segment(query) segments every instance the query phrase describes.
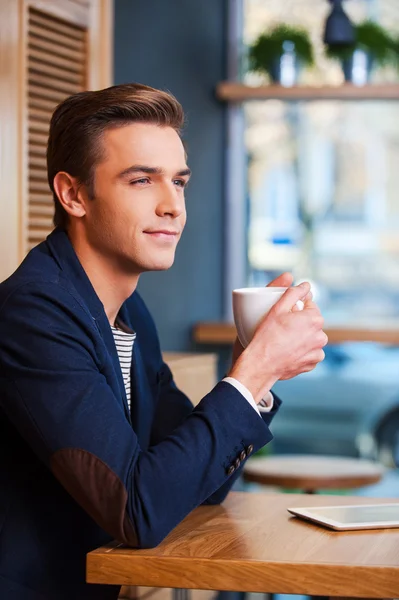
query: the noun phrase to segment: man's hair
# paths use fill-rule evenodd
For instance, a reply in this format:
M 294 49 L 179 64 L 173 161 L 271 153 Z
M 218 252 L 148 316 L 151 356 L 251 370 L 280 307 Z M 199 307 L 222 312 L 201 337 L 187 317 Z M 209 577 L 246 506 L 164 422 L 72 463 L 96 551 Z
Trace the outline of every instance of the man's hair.
M 184 115 L 182 107 L 175 97 L 169 93 L 139 84 L 123 84 L 96 91 L 86 91 L 72 95 L 58 105 L 51 118 L 47 151 L 47 168 L 48 180 L 55 204 L 54 226 L 66 227 L 68 220 L 68 215 L 57 198 L 53 184 L 55 175 L 63 170 L 88 187 L 89 198 L 94 196 L 94 172 L 96 166 L 102 158 L 104 150 L 100 139 L 106 130 L 139 122 L 172 127 L 180 136 L 184 121 Z

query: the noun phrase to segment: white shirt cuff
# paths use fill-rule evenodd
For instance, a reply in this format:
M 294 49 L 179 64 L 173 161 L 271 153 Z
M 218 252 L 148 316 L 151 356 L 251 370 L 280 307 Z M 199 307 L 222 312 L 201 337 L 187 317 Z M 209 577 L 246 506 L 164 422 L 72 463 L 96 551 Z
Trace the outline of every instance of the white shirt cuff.
M 222 380 L 228 383 L 235 387 L 249 403 L 260 416 L 260 412 L 269 412 L 272 410 L 274 403 L 274 399 L 272 393 L 269 391 L 267 395 L 260 401 L 259 405 L 257 405 L 250 391 L 244 385 L 234 378 L 230 377 L 226 377 Z

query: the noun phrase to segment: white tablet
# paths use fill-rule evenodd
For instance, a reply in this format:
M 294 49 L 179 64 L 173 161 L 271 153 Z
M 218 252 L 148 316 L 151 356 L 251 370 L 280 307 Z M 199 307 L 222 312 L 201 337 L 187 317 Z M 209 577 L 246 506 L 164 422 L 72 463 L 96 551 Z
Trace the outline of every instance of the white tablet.
M 287 510 L 292 514 L 303 519 L 311 521 L 317 524 L 323 525 L 331 529 L 342 531 L 347 530 L 389 528 L 399 527 L 399 503 L 394 504 L 346 505 L 337 506 L 288 508 Z

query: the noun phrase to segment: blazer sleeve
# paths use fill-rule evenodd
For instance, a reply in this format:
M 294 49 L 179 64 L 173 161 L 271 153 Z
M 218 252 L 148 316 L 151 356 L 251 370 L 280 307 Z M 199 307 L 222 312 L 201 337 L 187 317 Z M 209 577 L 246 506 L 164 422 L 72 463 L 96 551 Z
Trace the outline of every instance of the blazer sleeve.
M 153 319 L 140 295 L 136 292 L 131 306 L 132 316 L 137 323 L 135 327 L 138 332 L 139 339 L 145 340 L 143 350 L 148 362 L 158 366 L 157 374 L 152 373 L 152 378 L 158 378 L 160 386 L 158 400 L 152 429 L 151 444 L 155 445 L 162 441 L 178 427 L 193 410 L 193 405 L 189 399 L 175 384 L 171 370 L 162 358 L 158 335 Z M 242 458 L 246 453 L 245 448 L 238 446 L 234 448 L 234 471 L 227 481 L 204 501 L 205 504 L 219 504 L 224 500 L 242 471 L 246 456 Z M 273 393 L 274 401 L 273 409 L 269 412 L 261 412 L 261 417 L 266 425 L 270 425 L 281 404 L 281 400 Z M 145 329 L 141 329 L 142 324 L 145 324 Z
M 154 420 L 152 441 L 157 444 L 169 433 L 182 423 L 188 414 L 192 412 L 193 406 L 184 393 L 179 390 L 174 383 L 172 373 L 167 365 L 163 363 L 162 371 L 165 375 L 164 383 L 161 387 L 161 392 L 158 402 L 156 416 Z M 219 504 L 224 500 L 241 473 L 247 457 L 246 449 L 238 445 L 233 449 L 234 461 L 234 471 L 228 480 L 220 487 L 208 497 L 203 502 L 210 505 Z M 264 422 L 268 428 L 281 405 L 281 401 L 273 392 L 274 402 L 273 408 L 269 413 L 262 412 L 260 416 L 250 407 L 256 417 Z M 248 401 L 242 397 L 243 401 L 249 405 Z M 225 383 L 230 388 L 234 387 L 229 384 Z
M 183 422 L 160 442 L 144 451 L 140 447 L 136 436 L 104 375 L 105 347 L 91 317 L 76 297 L 60 284 L 37 281 L 21 286 L 8 295 L 0 310 L 0 402 L 4 411 L 34 451 L 69 493 L 102 528 L 119 541 L 140 548 L 155 546 L 193 509 L 202 503 L 230 479 L 238 449 L 255 451 L 273 439 L 268 426 L 233 387 L 221 381 L 185 418 Z

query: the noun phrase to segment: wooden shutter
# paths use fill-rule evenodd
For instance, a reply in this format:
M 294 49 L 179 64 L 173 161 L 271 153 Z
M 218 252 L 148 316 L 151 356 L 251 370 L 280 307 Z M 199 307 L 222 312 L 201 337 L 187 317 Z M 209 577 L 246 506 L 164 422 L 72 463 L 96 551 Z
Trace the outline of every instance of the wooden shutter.
M 88 48 L 85 28 L 74 23 L 64 21 L 52 15 L 34 8 L 29 8 L 28 25 L 28 82 L 27 89 L 28 111 L 28 203 L 27 250 L 45 238 L 52 229 L 53 202 L 47 181 L 46 160 L 46 148 L 49 122 L 55 106 L 69 95 L 87 89 L 86 71 Z
M 0 280 L 14 270 L 26 252 L 46 237 L 52 230 L 53 202 L 47 181 L 46 152 L 49 122 L 53 111 L 57 104 L 71 94 L 88 89 L 95 89 L 111 85 L 112 42 L 112 0 L 0 0 L 0 87 L 11 86 L 9 97 L 0 99 L 0 177 L 3 184 L 0 191 L 0 254 L 10 249 L 6 260 L 0 260 Z

